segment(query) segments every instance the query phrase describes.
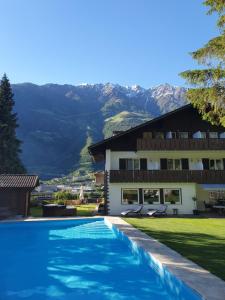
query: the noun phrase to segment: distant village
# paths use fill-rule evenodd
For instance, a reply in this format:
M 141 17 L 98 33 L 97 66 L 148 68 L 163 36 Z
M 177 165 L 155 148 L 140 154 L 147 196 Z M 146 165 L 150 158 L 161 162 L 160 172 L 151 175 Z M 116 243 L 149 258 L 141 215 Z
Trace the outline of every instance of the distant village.
M 42 202 L 43 201 L 53 200 L 55 193 L 61 191 L 65 191 L 70 193 L 74 196 L 74 200 L 79 198 L 81 188 L 84 194 L 84 199 L 85 203 L 96 203 L 103 196 L 104 184 L 104 172 L 99 171 L 94 174 L 94 179 L 81 177 L 72 177 L 65 180 L 66 182 L 62 184 L 60 180 L 54 179 L 53 183 L 40 182 L 40 185 L 35 188 L 30 197 L 34 200 Z

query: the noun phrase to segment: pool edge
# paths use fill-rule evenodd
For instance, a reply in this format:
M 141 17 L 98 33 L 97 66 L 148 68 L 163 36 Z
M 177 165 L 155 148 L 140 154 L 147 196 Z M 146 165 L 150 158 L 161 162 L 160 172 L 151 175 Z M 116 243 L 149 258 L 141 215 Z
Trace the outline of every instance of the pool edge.
M 112 217 L 108 216 L 104 218 L 122 232 L 133 242 L 145 250 L 148 255 L 152 257 L 176 277 L 200 295 L 203 299 L 208 300 L 225 300 L 225 282 L 221 279 L 217 277 L 193 262 L 185 258 L 181 255 L 160 242 L 137 229 L 119 217 Z

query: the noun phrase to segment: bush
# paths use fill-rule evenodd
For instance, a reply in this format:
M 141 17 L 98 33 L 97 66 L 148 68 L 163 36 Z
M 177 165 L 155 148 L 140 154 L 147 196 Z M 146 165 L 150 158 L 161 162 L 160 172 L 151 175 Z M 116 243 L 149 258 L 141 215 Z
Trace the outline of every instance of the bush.
M 72 200 L 77 199 L 77 195 L 67 191 L 58 191 L 60 192 L 56 192 L 54 195 L 55 199 L 58 200 Z
M 65 205 L 65 201 L 61 200 L 58 200 L 57 203 L 59 205 Z

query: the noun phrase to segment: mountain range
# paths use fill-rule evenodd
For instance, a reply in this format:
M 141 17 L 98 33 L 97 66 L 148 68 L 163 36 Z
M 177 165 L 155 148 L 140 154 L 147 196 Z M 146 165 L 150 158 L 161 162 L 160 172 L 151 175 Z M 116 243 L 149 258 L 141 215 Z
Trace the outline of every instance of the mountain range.
M 35 85 L 31 83 L 12 84 L 15 102 L 15 110 L 18 114 L 18 119 L 19 125 L 18 132 L 18 137 L 23 141 L 22 148 L 22 159 L 29 173 L 37 173 L 42 179 L 47 179 L 55 177 L 60 177 L 71 172 L 80 176 L 84 175 L 94 168 L 87 150 L 89 145 L 102 139 L 111 136 L 113 131 L 121 131 L 135 126 L 143 122 L 177 108 L 186 104 L 185 95 L 185 88 L 172 86 L 168 84 L 163 84 L 153 88 L 145 89 L 138 85 L 131 86 L 124 86 L 109 83 L 103 84 L 60 85 L 56 84 Z

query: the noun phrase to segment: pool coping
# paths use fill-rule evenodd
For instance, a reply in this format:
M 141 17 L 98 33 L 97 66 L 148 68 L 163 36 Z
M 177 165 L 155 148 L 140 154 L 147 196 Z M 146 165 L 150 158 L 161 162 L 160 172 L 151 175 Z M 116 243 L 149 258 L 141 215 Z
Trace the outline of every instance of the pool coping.
M 202 296 L 206 300 L 225 300 L 225 282 L 221 279 L 217 277 L 193 262 L 187 259 L 175 251 L 139 230 L 135 228 L 119 217 L 114 217 L 106 216 L 105 219 L 115 226 L 129 238 L 133 242 L 134 242 L 143 249 L 170 272 L 192 289 Z
M 107 216 L 83 216 L 81 217 L 71 217 L 31 218 L 14 219 L 0 220 L 0 224 L 5 223 L 50 221 L 93 219 L 98 219 L 100 218 L 105 219 L 123 233 L 133 242 L 134 242 L 143 249 L 160 264 L 188 286 L 199 294 L 205 300 L 225 300 L 225 281 L 212 274 L 198 265 L 184 257 L 180 254 L 134 227 L 119 217 Z

